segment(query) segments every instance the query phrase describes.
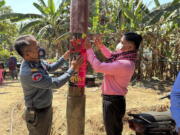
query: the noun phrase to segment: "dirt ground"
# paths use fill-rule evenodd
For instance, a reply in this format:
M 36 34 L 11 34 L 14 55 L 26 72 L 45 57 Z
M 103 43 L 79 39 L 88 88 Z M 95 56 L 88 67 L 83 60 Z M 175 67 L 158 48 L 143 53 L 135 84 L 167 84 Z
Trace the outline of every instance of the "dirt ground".
M 28 135 L 27 129 L 24 121 L 22 118 L 23 111 L 25 107 L 24 106 L 23 96 L 22 89 L 18 81 L 6 81 L 4 85 L 0 87 L 0 135 Z M 129 86 L 129 91 L 126 97 L 127 105 L 127 112 L 133 112 L 154 111 L 154 110 L 158 111 L 167 110 L 169 103 L 168 99 L 162 100 L 158 99 L 166 94 L 166 92 L 160 92 L 159 90 L 155 90 L 150 88 L 141 87 L 137 86 Z M 85 131 L 85 135 L 105 135 L 105 132 L 102 119 L 102 105 L 101 92 L 100 87 L 94 87 L 92 88 L 86 88 L 86 108 Z M 53 120 L 52 135 L 66 135 L 66 104 L 68 84 L 59 89 L 55 90 L 54 94 L 53 103 L 54 113 Z M 127 121 L 128 118 L 126 114 L 125 118 L 123 135 L 135 135 L 128 127 L 126 120 Z

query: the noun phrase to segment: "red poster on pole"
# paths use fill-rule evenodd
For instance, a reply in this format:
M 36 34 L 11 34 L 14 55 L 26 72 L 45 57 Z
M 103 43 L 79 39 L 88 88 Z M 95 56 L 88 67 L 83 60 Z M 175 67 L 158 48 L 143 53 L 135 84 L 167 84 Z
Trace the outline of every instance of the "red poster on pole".
M 81 88 L 85 87 L 86 76 L 87 64 L 87 55 L 85 47 L 85 40 L 87 39 L 83 38 L 85 39 L 74 39 L 70 41 L 71 45 L 70 43 L 70 52 L 72 57 L 76 57 L 80 55 L 81 56 L 83 57 L 83 63 L 80 67 L 78 73 L 75 73 L 70 79 L 70 85 L 73 86 L 81 87 Z

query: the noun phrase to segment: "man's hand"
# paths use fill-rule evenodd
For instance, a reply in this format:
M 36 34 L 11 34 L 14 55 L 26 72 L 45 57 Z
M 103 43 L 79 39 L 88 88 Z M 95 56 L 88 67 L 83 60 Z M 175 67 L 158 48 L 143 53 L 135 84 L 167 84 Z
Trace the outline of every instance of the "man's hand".
M 87 38 L 85 42 L 85 47 L 87 51 L 89 49 L 92 48 L 92 46 L 90 42 L 90 39 Z
M 98 36 L 94 37 L 94 41 L 95 45 L 99 48 L 103 45 L 102 40 L 100 35 L 96 35 Z
M 63 56 L 63 57 L 66 61 L 68 59 L 70 55 L 70 51 L 66 51 Z
M 72 60 L 71 63 L 71 68 L 77 72 L 78 72 L 80 66 L 82 65 L 83 61 L 83 57 L 81 57 L 79 56 L 76 60 Z

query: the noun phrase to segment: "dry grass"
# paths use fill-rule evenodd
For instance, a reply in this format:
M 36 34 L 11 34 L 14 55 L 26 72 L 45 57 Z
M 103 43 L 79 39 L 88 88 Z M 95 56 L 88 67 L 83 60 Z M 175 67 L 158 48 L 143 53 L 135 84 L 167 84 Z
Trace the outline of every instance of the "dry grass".
M 11 82 L 9 80 L 4 86 L 0 86 L 0 120 L 1 118 L 0 125 L 0 135 L 10 135 L 10 129 L 11 117 L 10 119 L 12 109 L 14 108 L 13 120 L 13 135 L 28 135 L 25 123 L 22 117 L 23 112 L 24 108 L 23 95 L 21 87 L 19 81 L 15 81 Z M 135 113 L 146 111 L 163 111 L 167 109 L 170 102 L 166 99 L 162 101 L 159 101 L 159 98 L 165 94 L 160 94 L 156 91 L 149 89 L 134 87 L 130 86 L 128 94 L 126 97 L 127 103 L 127 112 L 137 112 Z M 101 93 L 100 88 L 97 87 L 93 88 L 86 88 L 86 110 L 85 131 L 85 135 L 105 135 L 105 133 L 102 118 Z M 66 106 L 67 88 L 67 84 L 61 88 L 54 92 L 53 105 L 54 116 L 53 117 L 52 135 L 66 135 Z M 132 135 L 134 132 L 130 131 L 126 122 L 128 120 L 128 116 L 126 114 L 124 121 L 125 122 L 123 135 Z

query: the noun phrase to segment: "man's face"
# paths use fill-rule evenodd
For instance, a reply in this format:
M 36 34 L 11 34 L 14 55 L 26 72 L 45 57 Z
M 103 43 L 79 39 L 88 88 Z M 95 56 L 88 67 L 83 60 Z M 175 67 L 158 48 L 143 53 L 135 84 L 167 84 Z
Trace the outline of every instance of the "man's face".
M 126 40 L 124 36 L 123 36 L 117 46 L 120 46 L 119 49 L 122 51 L 130 51 L 134 49 L 134 44 L 131 42 Z M 117 48 L 118 51 L 118 47 Z
M 39 52 L 38 54 L 39 47 L 37 41 L 34 37 L 29 37 L 28 36 L 27 41 L 31 44 L 25 48 L 24 49 L 24 55 L 25 59 L 32 61 L 36 61 L 39 60 Z

